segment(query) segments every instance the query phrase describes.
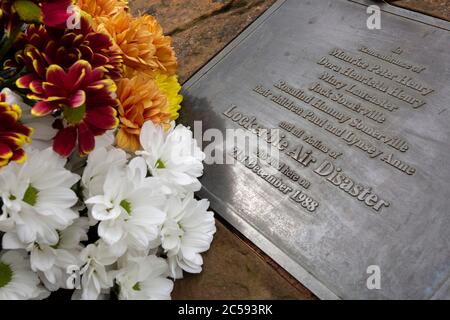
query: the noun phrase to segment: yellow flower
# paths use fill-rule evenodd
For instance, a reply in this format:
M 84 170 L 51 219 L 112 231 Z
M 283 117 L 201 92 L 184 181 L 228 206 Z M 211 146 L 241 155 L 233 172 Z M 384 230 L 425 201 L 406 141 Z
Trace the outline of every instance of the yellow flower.
M 120 10 L 128 10 L 128 0 L 77 0 L 77 4 L 79 8 L 90 15 L 95 21 L 97 17 L 109 17 L 115 14 Z
M 156 75 L 156 83 L 159 89 L 166 95 L 168 103 L 167 104 L 165 110 L 170 116 L 170 120 L 174 120 L 178 119 L 179 115 L 178 111 L 180 110 L 181 106 L 181 102 L 183 101 L 183 97 L 179 93 L 181 89 L 181 85 L 179 83 L 176 75 L 169 76 L 169 75 L 158 73 Z
M 129 78 L 124 78 L 118 81 L 117 95 L 119 102 L 119 115 L 120 123 L 119 130 L 116 137 L 116 142 L 119 147 L 128 151 L 135 151 L 140 149 L 139 135 L 142 127 L 145 122 L 149 120 L 157 124 L 168 124 L 170 121 L 170 114 L 165 110 L 168 103 L 167 97 L 158 87 L 155 80 L 146 74 L 141 73 Z
M 177 64 L 176 56 L 171 45 L 171 38 L 164 36 L 162 29 L 154 17 L 146 15 L 134 19 L 126 10 L 121 10 L 111 17 L 100 17 L 96 19 L 97 25 L 97 31 L 103 32 L 109 34 L 113 39 L 123 55 L 124 63 L 130 69 L 153 75 L 156 70 L 166 74 L 172 75 L 176 74 Z

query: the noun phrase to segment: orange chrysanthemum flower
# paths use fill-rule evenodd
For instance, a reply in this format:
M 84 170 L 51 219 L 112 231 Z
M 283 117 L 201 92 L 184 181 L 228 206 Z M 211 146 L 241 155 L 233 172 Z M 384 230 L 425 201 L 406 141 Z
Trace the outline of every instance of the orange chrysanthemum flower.
M 148 15 L 144 15 L 138 18 L 133 18 L 126 10 L 122 10 L 111 17 L 101 17 L 96 20 L 97 24 L 97 30 L 108 34 L 112 37 L 122 53 L 125 65 L 129 68 L 133 70 L 144 72 L 150 75 L 157 71 L 170 75 L 175 75 L 177 67 L 177 62 L 175 54 L 171 44 L 171 38 L 164 36 L 162 28 L 154 18 Z
M 165 36 L 163 30 L 161 26 L 156 19 L 152 16 L 144 15 L 137 19 L 137 23 L 142 24 L 153 34 L 153 44 L 156 49 L 156 54 L 157 60 L 163 73 L 170 75 L 174 75 L 177 70 L 177 65 L 178 67 L 176 56 L 172 46 L 172 41 L 171 37 Z
M 168 105 L 167 97 L 158 87 L 155 80 L 146 74 L 139 74 L 129 79 L 125 77 L 117 82 L 117 97 L 119 101 L 119 117 L 120 123 L 119 130 L 116 137 L 116 142 L 119 147 L 129 151 L 135 151 L 140 149 L 139 135 L 142 127 L 145 122 L 149 120 L 157 124 L 169 124 L 170 120 L 170 113 L 167 109 Z
M 128 0 L 77 0 L 77 4 L 80 9 L 89 14 L 92 18 L 103 17 L 109 17 L 119 12 L 119 10 L 128 10 Z

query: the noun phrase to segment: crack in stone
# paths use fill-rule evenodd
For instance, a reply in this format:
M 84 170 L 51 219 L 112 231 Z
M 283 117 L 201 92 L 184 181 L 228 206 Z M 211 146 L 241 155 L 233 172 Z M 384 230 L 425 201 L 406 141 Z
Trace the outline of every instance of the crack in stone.
M 169 36 L 174 36 L 180 33 L 190 29 L 202 22 L 208 19 L 228 12 L 232 12 L 233 10 L 237 10 L 245 8 L 245 12 L 246 11 L 250 10 L 252 6 L 256 6 L 264 3 L 264 0 L 258 0 L 253 3 L 249 3 L 244 0 L 233 0 L 226 4 L 222 7 L 207 14 L 202 15 L 187 23 L 182 26 L 176 28 L 167 34 Z M 224 0 L 220 1 L 213 1 L 216 2 L 223 2 Z

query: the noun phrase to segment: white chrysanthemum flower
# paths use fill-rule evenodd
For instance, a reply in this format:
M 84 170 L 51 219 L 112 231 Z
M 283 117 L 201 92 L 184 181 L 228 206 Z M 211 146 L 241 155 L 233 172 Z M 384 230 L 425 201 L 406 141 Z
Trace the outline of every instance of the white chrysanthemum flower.
M 79 180 L 79 176 L 72 173 L 64 168 L 66 161 L 50 149 L 39 151 L 30 148 L 26 151 L 29 159 L 23 164 L 11 163 L 0 171 L 0 195 L 3 202 L 2 211 L 0 218 L 0 232 L 15 231 L 21 242 L 53 245 L 57 243 L 59 238 L 57 231 L 66 229 L 80 215 L 71 208 L 76 204 L 78 197 L 71 188 Z
M 174 285 L 172 281 L 168 279 L 168 266 L 166 260 L 153 256 L 135 257 L 130 257 L 126 256 L 119 260 L 119 271 L 115 272 L 115 279 L 119 287 L 119 293 L 118 298 L 121 300 L 169 300 Z
M 143 126 L 141 130 L 140 141 L 144 151 L 138 151 L 137 154 L 142 156 L 146 161 L 152 176 L 160 177 L 162 181 L 168 181 L 179 192 L 191 191 L 194 192 L 200 190 L 201 185 L 198 179 L 203 173 L 203 162 L 205 155 L 198 146 L 196 141 L 193 137 L 192 131 L 182 125 L 175 127 L 173 122 L 170 131 L 165 131 L 164 127 L 160 125 L 155 125 L 152 121 L 147 121 Z
M 68 279 L 71 275 L 70 268 L 81 266 L 82 262 L 80 254 L 84 247 L 81 242 L 89 240 L 87 233 L 89 229 L 88 219 L 83 217 L 78 219 L 70 226 L 59 233 L 60 235 L 59 241 L 53 248 L 55 256 L 55 264 L 48 270 L 39 272 L 40 278 L 48 290 L 55 291 L 61 288 L 68 289 L 74 289 L 68 286 Z
M 167 218 L 163 225 L 161 232 L 161 240 L 162 246 L 167 253 L 171 276 L 176 279 L 182 277 L 182 270 L 191 273 L 200 273 L 202 269 L 203 261 L 201 253 L 208 250 L 213 239 L 213 236 L 216 231 L 214 216 L 212 212 L 208 211 L 209 206 L 209 202 L 205 200 L 198 201 L 194 199 L 192 194 L 183 200 L 176 198 L 171 198 L 167 201 L 165 211 L 167 214 Z
M 30 261 L 31 269 L 38 273 L 46 288 L 51 291 L 55 291 L 61 288 L 67 289 L 67 280 L 70 275 L 69 268 L 73 266 L 80 266 L 82 262 L 80 258 L 80 253 L 83 248 L 81 241 L 85 241 L 88 239 L 87 234 L 89 226 L 87 218 L 79 218 L 70 226 L 59 233 L 59 239 L 57 244 L 52 246 L 45 244 L 32 243 L 28 244 L 21 242 L 16 233 L 12 232 L 6 233 L 3 238 L 2 245 L 5 249 L 24 249 L 30 252 Z
M 31 115 L 31 107 L 23 102 L 23 99 L 19 95 L 12 91 L 8 88 L 4 88 L 0 93 L 5 95 L 6 99 L 6 103 L 19 105 L 23 111 L 21 119 L 21 122 L 25 125 L 33 129 L 33 132 L 31 146 L 39 150 L 43 150 L 52 146 L 53 140 L 58 131 L 52 127 L 55 118 L 50 115 L 42 117 L 36 117 Z
M 40 282 L 36 273 L 35 273 L 30 269 L 30 265 L 27 253 L 21 250 L 19 251 L 5 251 L 0 257 L 0 300 L 18 300 L 41 299 L 48 297 L 49 293 L 40 286 Z
M 93 205 L 90 211 L 91 216 L 100 222 L 98 229 L 98 234 L 108 245 L 113 246 L 117 255 L 122 255 L 127 248 L 138 250 L 146 250 L 159 234 L 159 229 L 165 219 L 165 213 L 160 210 L 166 199 L 161 190 L 159 180 L 153 177 L 147 178 L 147 167 L 145 162 L 142 158 L 138 157 L 132 160 L 125 170 L 113 168 L 107 172 L 102 194 L 86 200 L 86 204 Z
M 81 182 L 83 189 L 83 194 L 86 199 L 103 193 L 103 188 L 108 170 L 120 170 L 124 168 L 127 162 L 127 153 L 121 149 L 113 148 L 109 149 L 105 147 L 99 147 L 89 154 L 86 167 L 84 170 Z
M 107 269 L 117 261 L 117 256 L 112 253 L 109 246 L 108 246 L 101 240 L 94 244 L 88 245 L 81 253 L 80 257 L 83 262 L 83 267 L 80 272 L 81 278 L 81 289 L 75 291 L 72 299 L 91 300 L 97 300 L 105 289 L 110 289 L 113 285 L 113 279 L 110 275 Z

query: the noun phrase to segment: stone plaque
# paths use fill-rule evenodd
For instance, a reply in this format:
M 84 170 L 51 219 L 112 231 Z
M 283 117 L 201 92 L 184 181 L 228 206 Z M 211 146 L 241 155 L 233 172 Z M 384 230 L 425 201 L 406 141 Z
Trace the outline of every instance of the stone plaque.
M 278 2 L 191 79 L 184 87 L 185 123 L 194 126 L 193 120 L 202 120 L 202 130 L 219 129 L 225 137 L 228 128 L 258 136 L 265 130 L 277 129 L 278 135 L 264 139 L 279 151 L 279 162 L 274 162 L 267 153 L 256 152 L 245 155 L 238 146 L 224 151 L 237 162 L 233 164 L 212 164 L 206 167 L 201 195 L 209 198 L 215 210 L 301 282 L 321 298 L 364 299 L 450 299 L 450 23 L 376 2 L 381 8 L 381 14 L 367 9 L 374 1 L 320 0 L 288 0 Z M 212 134 L 203 137 L 203 147 L 207 146 Z M 375 28 L 378 17 L 381 29 Z

